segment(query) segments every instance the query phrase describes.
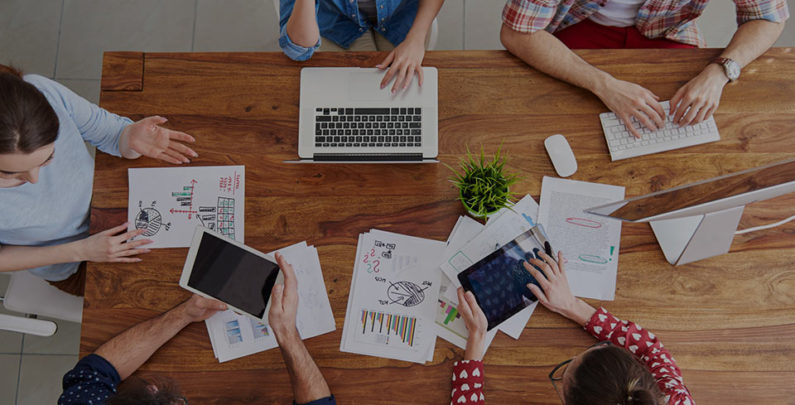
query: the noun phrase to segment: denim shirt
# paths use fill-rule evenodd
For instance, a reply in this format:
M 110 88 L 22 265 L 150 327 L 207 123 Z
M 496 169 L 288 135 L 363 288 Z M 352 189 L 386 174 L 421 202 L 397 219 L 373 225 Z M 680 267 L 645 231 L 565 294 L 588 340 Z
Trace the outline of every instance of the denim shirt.
M 352 43 L 371 28 L 375 30 L 396 46 L 402 42 L 413 24 L 417 11 L 419 0 L 375 0 L 377 11 L 377 26 L 373 27 L 366 17 L 358 12 L 358 0 L 315 0 L 316 14 L 321 37 L 332 41 L 344 48 L 348 48 Z M 279 45 L 288 57 L 297 61 L 304 61 L 310 59 L 321 43 L 320 37 L 314 47 L 303 47 L 293 43 L 286 32 L 286 24 L 292 12 L 295 0 L 280 0 L 280 32 Z

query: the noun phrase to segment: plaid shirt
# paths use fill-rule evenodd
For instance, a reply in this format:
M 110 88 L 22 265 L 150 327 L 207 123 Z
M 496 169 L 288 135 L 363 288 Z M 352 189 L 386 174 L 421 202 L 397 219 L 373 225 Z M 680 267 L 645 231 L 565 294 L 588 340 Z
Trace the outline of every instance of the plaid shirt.
M 561 30 L 588 18 L 599 10 L 608 0 L 508 0 L 502 14 L 503 23 L 513 30 L 528 33 L 543 29 L 549 32 Z M 651 39 L 663 37 L 678 42 L 702 47 L 707 46 L 694 21 L 703 13 L 709 0 L 646 0 L 639 10 L 635 24 L 640 33 Z M 790 16 L 786 0 L 733 0 L 736 4 L 738 26 L 748 21 L 762 19 L 774 22 L 783 22 Z

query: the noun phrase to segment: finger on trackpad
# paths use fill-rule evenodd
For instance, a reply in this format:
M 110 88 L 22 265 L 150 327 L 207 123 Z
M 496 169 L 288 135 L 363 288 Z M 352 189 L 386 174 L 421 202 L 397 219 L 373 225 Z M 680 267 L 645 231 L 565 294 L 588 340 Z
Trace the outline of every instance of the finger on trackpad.
M 391 91 L 395 78 L 383 89 L 379 88 L 385 72 L 381 71 L 374 71 L 372 72 L 363 72 L 351 73 L 349 77 L 349 83 L 350 99 L 353 101 L 379 101 L 386 102 L 403 99 L 412 95 L 414 96 L 418 95 L 418 87 L 413 79 L 408 89 L 396 92 L 396 94 L 392 94 Z

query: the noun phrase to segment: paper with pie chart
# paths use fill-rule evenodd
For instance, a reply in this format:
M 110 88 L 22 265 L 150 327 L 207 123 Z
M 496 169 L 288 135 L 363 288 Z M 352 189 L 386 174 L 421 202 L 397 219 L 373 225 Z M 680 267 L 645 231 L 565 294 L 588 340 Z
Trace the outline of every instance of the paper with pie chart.
M 432 359 L 436 339 L 435 320 L 441 274 L 438 270 L 440 252 L 444 247 L 444 242 L 424 239 L 375 230 L 360 235 L 340 349 L 341 351 L 422 363 Z
M 196 226 L 200 225 L 216 231 L 237 241 L 244 242 L 245 175 L 245 166 L 207 166 L 201 167 L 143 168 L 132 168 L 128 170 L 129 187 L 128 208 L 128 230 L 142 229 L 144 233 L 135 239 L 152 239 L 153 243 L 145 246 L 149 248 L 189 247 Z

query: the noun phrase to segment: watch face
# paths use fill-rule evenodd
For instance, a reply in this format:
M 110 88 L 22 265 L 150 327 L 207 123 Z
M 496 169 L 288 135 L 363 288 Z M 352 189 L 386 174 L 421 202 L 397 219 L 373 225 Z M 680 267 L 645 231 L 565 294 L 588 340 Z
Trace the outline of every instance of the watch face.
M 738 64 L 732 60 L 729 60 L 724 63 L 724 67 L 727 75 L 730 80 L 733 81 L 739 78 L 740 73 L 740 69 Z

